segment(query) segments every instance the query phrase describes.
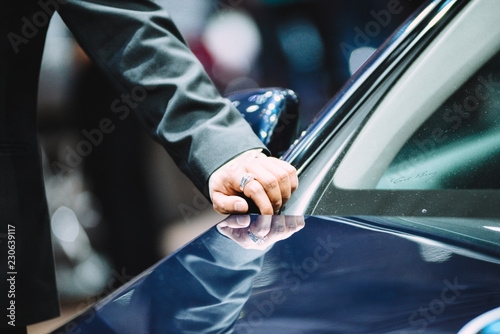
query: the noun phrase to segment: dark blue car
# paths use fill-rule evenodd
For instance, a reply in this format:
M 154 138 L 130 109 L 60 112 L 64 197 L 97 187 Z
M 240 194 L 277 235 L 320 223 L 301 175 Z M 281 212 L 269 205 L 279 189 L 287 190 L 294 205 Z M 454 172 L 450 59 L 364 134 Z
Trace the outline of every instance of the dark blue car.
M 270 89 L 239 94 L 235 102 L 272 150 L 297 167 L 301 185 L 279 216 L 231 216 L 53 333 L 288 333 L 500 333 L 500 2 L 493 0 L 434 0 L 423 7 L 375 53 L 290 147 L 296 98 L 289 90 Z M 264 238 L 257 238 L 253 232 L 264 227 L 271 232 Z

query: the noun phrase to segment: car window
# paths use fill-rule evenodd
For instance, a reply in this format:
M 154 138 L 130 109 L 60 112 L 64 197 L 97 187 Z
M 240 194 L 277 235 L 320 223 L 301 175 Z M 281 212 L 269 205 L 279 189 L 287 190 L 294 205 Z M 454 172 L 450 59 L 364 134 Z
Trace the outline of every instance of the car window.
M 473 75 L 444 103 L 440 106 L 406 142 L 388 167 L 376 186 L 377 189 L 500 189 L 500 54 L 496 54 L 486 65 Z
M 468 3 L 412 61 L 394 83 L 385 91 L 375 106 L 370 107 L 367 115 L 358 125 L 355 116 L 348 120 L 343 128 L 325 147 L 324 152 L 334 152 L 321 170 L 316 176 L 317 190 L 303 206 L 307 214 L 324 215 L 353 215 L 500 218 L 500 212 L 500 110 L 500 27 L 497 23 L 500 10 L 500 2 L 480 0 Z M 342 138 L 339 134 L 352 123 L 358 130 L 348 132 L 350 137 Z M 314 163 L 308 170 L 314 171 Z
M 470 177 L 486 168 L 483 163 L 479 164 L 485 155 L 490 156 L 495 147 L 494 131 L 496 127 L 498 95 L 500 91 L 498 84 L 498 59 L 496 55 L 500 50 L 500 28 L 496 23 L 500 9 L 500 2 L 482 1 L 471 2 L 468 7 L 460 13 L 411 65 L 377 106 L 342 160 L 333 178 L 335 186 L 345 189 L 424 189 L 472 188 L 476 186 L 473 182 L 459 180 L 465 172 Z M 477 187 L 484 189 L 484 181 L 478 181 Z M 420 154 L 418 150 L 424 150 L 426 154 Z M 476 171 L 470 171 L 477 166 Z

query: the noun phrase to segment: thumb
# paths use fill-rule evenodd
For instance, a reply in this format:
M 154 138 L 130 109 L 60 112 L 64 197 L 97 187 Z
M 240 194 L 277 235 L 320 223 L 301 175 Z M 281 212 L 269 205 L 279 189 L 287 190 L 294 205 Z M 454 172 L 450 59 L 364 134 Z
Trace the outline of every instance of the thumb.
M 246 213 L 249 209 L 248 204 L 244 199 L 238 196 L 229 196 L 219 192 L 214 192 L 212 195 L 212 200 L 214 208 L 216 211 L 222 214 L 242 213 Z

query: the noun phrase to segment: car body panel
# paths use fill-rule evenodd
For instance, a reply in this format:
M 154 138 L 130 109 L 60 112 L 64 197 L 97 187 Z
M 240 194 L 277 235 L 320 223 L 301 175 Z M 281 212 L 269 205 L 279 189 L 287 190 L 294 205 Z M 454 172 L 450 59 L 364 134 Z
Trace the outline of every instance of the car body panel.
M 439 240 L 410 234 L 402 230 L 371 225 L 368 218 L 307 217 L 303 229 L 263 250 L 245 249 L 219 232 L 216 226 L 176 253 L 165 259 L 139 277 L 53 333 L 62 333 L 69 328 L 75 333 L 223 333 L 227 332 L 244 333 L 455 333 L 470 320 L 500 305 L 500 257 L 459 246 L 452 240 Z M 259 218 L 252 216 L 252 223 Z

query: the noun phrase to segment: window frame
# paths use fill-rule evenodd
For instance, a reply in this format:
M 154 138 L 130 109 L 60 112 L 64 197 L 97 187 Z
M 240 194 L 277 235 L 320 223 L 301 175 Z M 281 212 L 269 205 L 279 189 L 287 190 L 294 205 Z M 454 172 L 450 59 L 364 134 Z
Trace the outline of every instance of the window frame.
M 388 92 L 396 80 L 383 82 L 353 111 L 347 114 L 340 129 L 336 132 L 334 137 L 325 142 L 320 152 L 317 152 L 312 161 L 300 170 L 300 181 L 306 189 L 301 191 L 297 197 L 289 202 L 289 209 L 284 210 L 284 214 L 333 215 L 344 215 L 408 216 L 423 217 L 467 217 L 500 218 L 500 190 L 494 190 L 387 190 L 365 189 L 344 189 L 335 187 L 331 181 L 340 163 L 351 148 L 354 139 L 359 133 L 377 106 L 377 102 Z M 411 56 L 405 61 L 401 61 L 393 72 L 393 78 L 399 78 L 411 64 Z M 413 55 L 415 60 L 418 55 L 418 47 Z

